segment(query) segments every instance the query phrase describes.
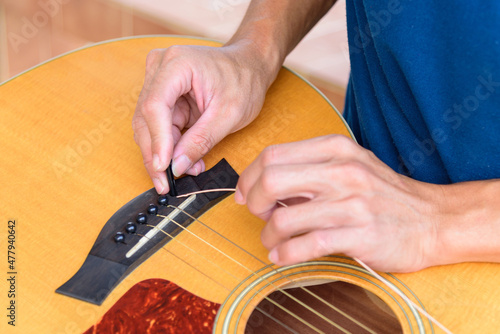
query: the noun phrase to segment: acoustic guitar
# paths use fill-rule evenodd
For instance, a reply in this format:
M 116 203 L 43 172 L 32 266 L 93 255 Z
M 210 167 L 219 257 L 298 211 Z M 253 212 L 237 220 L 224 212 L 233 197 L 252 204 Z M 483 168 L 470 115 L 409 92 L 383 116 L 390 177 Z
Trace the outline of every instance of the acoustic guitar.
M 144 259 L 141 263 L 111 284 L 96 304 L 59 291 L 81 268 L 107 222 L 115 213 L 127 211 L 129 201 L 145 194 L 151 202 L 158 200 L 142 163 L 141 154 L 133 139 L 131 120 L 144 77 L 146 55 L 151 49 L 190 44 L 220 46 L 214 41 L 166 36 L 122 39 L 90 46 L 53 59 L 0 85 L 1 214 L 2 281 L 0 299 L 3 315 L 0 322 L 0 333 L 257 333 L 438 333 L 442 331 L 396 291 L 424 309 L 454 333 L 498 333 L 497 318 L 500 314 L 500 265 L 485 263 L 469 263 L 431 268 L 412 274 L 379 273 L 389 282 L 390 288 L 347 256 L 333 255 L 288 267 L 276 267 L 267 260 L 267 250 L 260 244 L 260 231 L 265 224 L 242 206 L 236 205 L 231 194 L 227 193 Z M 251 125 L 221 141 L 206 157 L 207 168 L 217 168 L 220 160 L 237 175 L 267 146 L 333 133 L 352 136 L 341 116 L 321 93 L 295 73 L 283 67 L 268 93 L 262 112 Z M 104 238 L 115 247 L 133 247 L 136 239 L 144 236 L 125 227 L 120 238 Z M 73 283 L 72 288 L 77 289 L 96 284 L 99 273 L 84 269 L 86 283 Z M 184 199 L 160 210 L 184 210 L 191 204 Z M 214 174 L 205 174 L 206 185 Z

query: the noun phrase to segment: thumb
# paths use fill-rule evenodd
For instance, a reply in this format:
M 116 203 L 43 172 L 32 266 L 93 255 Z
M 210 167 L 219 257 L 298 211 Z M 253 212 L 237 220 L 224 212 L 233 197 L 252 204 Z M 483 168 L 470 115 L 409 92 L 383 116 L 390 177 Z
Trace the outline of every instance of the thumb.
M 175 176 L 179 176 L 185 173 L 196 163 L 202 159 L 215 145 L 231 132 L 232 127 L 229 122 L 222 122 L 216 117 L 209 114 L 207 109 L 198 120 L 195 124 L 184 133 L 176 145 L 173 152 L 173 158 L 172 169 Z M 200 168 L 204 168 L 204 164 L 200 163 Z

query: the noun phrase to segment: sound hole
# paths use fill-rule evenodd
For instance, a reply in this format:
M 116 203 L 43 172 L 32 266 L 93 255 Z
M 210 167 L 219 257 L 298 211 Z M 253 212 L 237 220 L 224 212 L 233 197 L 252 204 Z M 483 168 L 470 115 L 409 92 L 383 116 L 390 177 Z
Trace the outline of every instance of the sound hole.
M 339 281 L 306 287 L 312 292 L 355 319 L 355 321 L 350 320 L 301 288 L 286 289 L 288 293 L 351 333 L 371 333 L 356 322 L 360 323 L 375 333 L 402 333 L 402 328 L 392 310 L 378 297 L 372 293 L 358 286 Z M 261 334 L 290 333 L 317 333 L 308 326 L 269 301 L 264 299 L 252 313 L 247 323 L 245 333 L 250 334 L 257 333 Z M 328 333 L 345 333 L 305 308 L 281 292 L 277 291 L 267 296 L 294 314 L 300 317 L 321 331 Z

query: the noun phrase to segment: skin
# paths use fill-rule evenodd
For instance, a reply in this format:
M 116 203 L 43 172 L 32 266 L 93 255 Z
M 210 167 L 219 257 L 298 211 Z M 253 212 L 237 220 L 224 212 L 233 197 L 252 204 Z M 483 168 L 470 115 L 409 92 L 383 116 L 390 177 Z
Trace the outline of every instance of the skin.
M 299 1 L 276 0 L 272 1 L 252 1 L 246 15 L 234 36 L 222 48 L 214 48 L 194 46 L 178 46 L 151 51 L 147 58 L 145 82 L 138 101 L 132 124 L 135 140 L 141 150 L 145 166 L 158 192 L 163 194 L 168 192 L 168 183 L 164 172 L 173 158 L 173 171 L 176 176 L 184 174 L 197 175 L 205 169 L 202 157 L 216 144 L 226 136 L 249 124 L 260 113 L 267 90 L 274 80 L 286 56 L 323 15 L 330 9 L 335 1 Z M 188 130 L 181 136 L 183 129 Z
M 430 266 L 467 261 L 489 261 L 498 262 L 500 258 L 500 247 L 497 236 L 500 231 L 500 211 L 493 196 L 500 191 L 498 180 L 467 182 L 451 185 L 437 185 L 420 182 L 399 174 L 383 163 L 370 151 L 363 148 L 347 137 L 336 134 L 304 141 L 268 147 L 241 175 L 235 197 L 238 203 L 247 205 L 250 211 L 267 222 L 261 234 L 262 243 L 270 250 L 270 261 L 280 265 L 288 265 L 330 254 L 342 253 L 359 258 L 372 267 L 382 271 L 401 272 L 413 272 Z M 291 205 L 281 206 L 277 202 L 291 200 Z
M 437 265 L 469 261 L 485 261 L 500 262 L 500 227 L 500 180 L 466 182 L 449 185 L 437 185 L 419 182 L 396 173 L 367 150 L 346 137 L 332 135 L 267 148 L 241 175 L 235 196 L 236 203 L 247 204 L 249 210 L 267 223 L 262 232 L 262 243 L 270 250 L 269 259 L 279 265 L 291 264 L 334 253 L 340 253 L 359 258 L 375 269 L 396 272 L 410 272 Z M 172 158 L 174 174 L 178 176 L 184 173 L 196 175 L 205 169 L 202 157 L 223 138 L 249 124 L 259 114 L 267 90 L 275 78 L 286 56 L 323 15 L 330 9 L 334 1 L 313 1 L 262 0 L 252 1 L 240 27 L 230 41 L 220 48 L 179 46 L 151 51 L 147 59 L 145 80 L 133 120 L 134 137 L 141 150 L 145 166 L 159 194 L 169 192 L 165 171 Z
M 158 193 L 163 194 L 169 191 L 165 170 L 173 157 L 173 171 L 176 177 L 185 173 L 196 175 L 205 169 L 204 163 L 201 159 L 212 147 L 230 133 L 240 129 L 251 122 L 258 114 L 264 101 L 265 91 L 270 83 L 264 81 L 259 72 L 254 72 L 241 58 L 248 57 L 239 47 L 229 46 L 219 49 L 195 46 L 179 46 L 161 50 L 154 50 L 148 55 L 146 77 L 133 120 L 134 137 L 142 152 L 144 163 Z M 216 73 L 216 77 L 207 77 L 205 73 Z M 183 129 L 188 130 L 181 136 Z

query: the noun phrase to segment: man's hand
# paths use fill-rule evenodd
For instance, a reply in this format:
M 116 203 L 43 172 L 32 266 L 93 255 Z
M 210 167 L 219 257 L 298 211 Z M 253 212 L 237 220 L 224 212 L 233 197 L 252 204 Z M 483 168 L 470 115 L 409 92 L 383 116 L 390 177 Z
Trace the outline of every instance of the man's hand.
M 240 129 L 251 122 L 258 114 L 262 107 L 266 91 L 272 81 L 254 53 L 250 52 L 247 47 L 233 45 L 219 48 L 195 46 L 178 46 L 151 51 L 147 58 L 145 82 L 141 92 L 133 119 L 134 138 L 141 150 L 145 166 L 152 179 L 158 193 L 165 193 L 170 189 L 164 172 L 173 158 L 173 171 L 176 176 L 186 173 L 196 175 L 203 171 L 205 167 L 201 159 L 210 149 L 227 135 Z M 182 135 L 183 129 L 189 129 Z
M 164 171 L 173 157 L 173 173 L 178 176 L 186 172 L 195 175 L 204 170 L 204 164 L 201 158 L 217 143 L 227 135 L 249 124 L 259 114 L 267 90 L 276 77 L 286 56 L 315 24 L 334 4 L 335 0 L 310 1 L 268 0 L 255 0 L 250 3 L 246 15 L 237 31 L 223 48 L 188 46 L 179 46 L 153 51 L 148 55 L 144 86 L 139 98 L 133 122 L 136 143 L 140 146 L 145 166 L 158 192 L 165 193 L 169 190 Z
M 419 270 L 430 265 L 429 254 L 435 250 L 437 226 L 435 217 L 437 210 L 433 202 L 438 186 L 425 184 L 397 174 L 368 151 L 345 136 L 332 135 L 298 142 L 269 147 L 242 173 L 237 188 L 236 201 L 242 204 L 246 203 L 250 211 L 267 222 L 261 236 L 264 246 L 270 250 L 270 260 L 279 265 L 287 265 L 335 253 L 340 253 L 359 258 L 377 270 L 404 272 Z M 279 205 L 277 201 L 289 202 L 287 207 Z

